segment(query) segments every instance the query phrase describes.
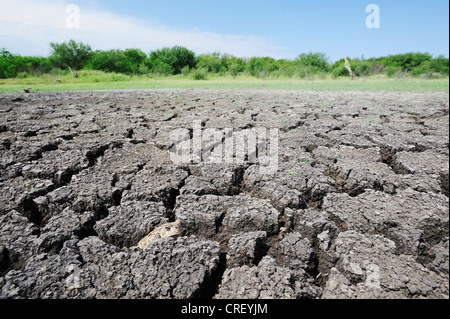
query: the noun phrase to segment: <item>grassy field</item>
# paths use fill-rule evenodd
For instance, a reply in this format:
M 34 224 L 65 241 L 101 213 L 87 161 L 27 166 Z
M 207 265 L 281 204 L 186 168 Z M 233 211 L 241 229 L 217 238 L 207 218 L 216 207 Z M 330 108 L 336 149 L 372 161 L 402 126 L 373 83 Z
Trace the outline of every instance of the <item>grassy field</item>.
M 31 86 L 33 91 L 93 90 L 141 89 L 173 89 L 181 88 L 222 89 L 270 89 L 335 91 L 340 90 L 377 91 L 432 91 L 449 92 L 449 79 L 410 79 L 367 78 L 352 80 L 346 78 L 340 79 L 312 79 L 308 80 L 294 79 L 260 79 L 249 77 L 211 77 L 207 80 L 196 81 L 190 78 L 181 76 L 161 77 L 132 77 L 120 74 L 106 74 L 102 72 L 88 71 L 81 71 L 78 79 L 73 78 L 69 75 L 58 76 L 46 75 L 38 77 L 19 78 L 0 80 L 0 92 L 16 92 L 23 91 L 26 87 Z

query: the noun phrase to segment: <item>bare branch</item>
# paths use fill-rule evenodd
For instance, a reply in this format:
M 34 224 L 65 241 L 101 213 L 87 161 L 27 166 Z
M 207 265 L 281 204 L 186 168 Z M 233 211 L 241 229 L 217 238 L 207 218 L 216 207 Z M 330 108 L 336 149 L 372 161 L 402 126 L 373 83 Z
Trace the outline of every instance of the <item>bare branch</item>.
M 364 54 L 363 54 L 359 63 L 358 62 L 358 66 L 356 68 L 354 73 L 355 73 L 356 76 L 358 70 L 361 63 L 364 59 Z

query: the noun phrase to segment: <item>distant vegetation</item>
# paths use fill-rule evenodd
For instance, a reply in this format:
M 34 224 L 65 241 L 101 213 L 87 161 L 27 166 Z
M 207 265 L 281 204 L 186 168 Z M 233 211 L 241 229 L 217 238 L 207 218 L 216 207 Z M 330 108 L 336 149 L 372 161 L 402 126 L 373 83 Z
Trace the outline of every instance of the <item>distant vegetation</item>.
M 261 78 L 296 78 L 305 79 L 318 77 L 323 78 L 331 77 L 336 78 L 350 76 L 343 59 L 331 64 L 325 53 L 312 52 L 300 54 L 296 59 L 290 60 L 283 59 L 278 60 L 268 57 L 259 57 L 243 58 L 217 52 L 199 55 L 185 48 L 177 46 L 170 48 L 163 48 L 147 54 L 139 49 L 113 50 L 104 51 L 100 50 L 93 51 L 89 45 L 71 40 L 64 43 L 50 43 L 51 53 L 49 57 L 29 57 L 12 54 L 5 49 L 0 50 L 0 78 L 20 78 L 37 77 L 45 74 L 56 75 L 67 75 L 69 66 L 75 70 L 89 70 L 120 74 L 131 76 L 136 75 L 159 76 L 180 75 L 197 80 L 206 80 L 210 76 L 228 76 L 235 77 L 243 75 Z M 376 58 L 364 59 L 350 59 L 350 65 L 357 75 L 363 77 L 381 75 L 393 78 L 403 78 L 407 76 L 426 78 L 440 78 L 449 76 L 449 59 L 442 56 L 434 57 L 427 53 L 407 53 Z

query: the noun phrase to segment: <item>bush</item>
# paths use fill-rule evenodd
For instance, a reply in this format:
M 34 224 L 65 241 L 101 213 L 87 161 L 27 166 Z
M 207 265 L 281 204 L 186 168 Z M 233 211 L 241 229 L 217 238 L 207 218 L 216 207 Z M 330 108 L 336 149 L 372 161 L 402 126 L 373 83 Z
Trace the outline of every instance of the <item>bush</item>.
M 0 78 L 12 78 L 17 76 L 20 74 L 21 78 L 32 76 L 39 74 L 40 75 L 50 72 L 53 68 L 49 58 L 39 57 L 23 57 L 19 55 L 13 55 L 5 49 L 0 50 Z M 27 74 L 25 77 L 25 73 Z
M 209 72 L 222 76 L 228 74 L 236 78 L 242 71 L 257 78 L 271 77 L 275 78 L 284 77 L 314 78 L 318 76 L 325 79 L 330 73 L 332 78 L 349 77 L 349 73 L 345 66 L 344 58 L 331 65 L 324 53 L 316 52 L 303 53 L 293 60 L 282 59 L 278 60 L 268 57 L 253 57 L 249 59 L 239 58 L 232 55 L 216 52 L 196 57 L 194 52 L 179 46 L 152 51 L 149 56 L 144 52 L 135 48 L 123 50 L 92 51 L 90 45 L 71 40 L 66 43 L 51 43 L 52 52 L 50 57 L 24 57 L 12 54 L 5 49 L 0 50 L 0 78 L 31 77 L 48 73 L 54 75 L 67 75 L 69 66 L 76 70 L 95 70 L 109 73 L 126 74 L 141 74 L 166 76 L 181 74 L 185 77 L 191 76 L 198 80 L 207 79 Z M 433 57 L 427 53 L 419 52 L 393 55 L 365 60 L 355 59 L 350 59 L 350 66 L 357 76 L 367 76 L 377 74 L 385 74 L 390 77 L 403 78 L 410 75 L 425 78 L 434 78 L 449 77 L 449 59 L 443 56 Z
M 15 77 L 17 74 L 18 65 L 19 65 L 17 58 L 13 56 L 10 52 L 3 48 L 0 52 L 0 78 L 4 78 L 3 79 Z
M 171 69 L 171 74 L 181 74 L 181 70 L 185 67 L 194 68 L 196 63 L 195 57 L 195 53 L 183 47 L 176 46 L 171 48 L 164 48 L 150 53 L 150 57 L 148 62 L 154 72 L 161 73 L 162 71 L 167 72 Z
M 196 69 L 193 73 L 193 79 L 196 80 L 207 80 L 208 74 L 208 73 L 207 69 L 206 69 L 198 68 L 200 69 Z
M 384 73 L 385 69 L 385 65 L 381 63 L 372 59 L 367 60 L 355 59 L 349 59 L 350 66 L 355 74 L 360 77 L 365 76 L 369 76 L 375 74 L 379 74 Z M 330 69 L 331 70 L 331 74 L 333 78 L 344 77 L 348 77 L 350 76 L 349 72 L 345 66 L 345 59 L 341 59 L 332 65 Z
M 172 75 L 175 73 L 173 67 L 170 65 L 164 62 L 158 61 L 155 65 L 154 63 L 152 69 L 153 73 L 164 76 Z
M 331 67 L 331 74 L 333 78 L 345 77 L 349 77 L 350 76 L 349 72 L 345 67 L 345 59 L 341 59 L 333 64 Z M 356 68 L 356 65 L 353 66 Z M 350 59 L 350 63 L 352 62 Z
M 141 63 L 139 66 L 138 72 L 136 73 L 143 75 L 149 74 L 150 73 L 150 69 L 145 63 Z
M 383 63 L 376 61 L 370 61 L 370 73 L 373 74 L 381 74 L 385 73 L 385 69 L 386 67 Z
M 213 53 L 200 55 L 196 59 L 196 63 L 197 69 L 201 68 L 206 70 L 210 73 L 217 73 L 223 75 L 229 72 L 235 78 L 239 73 L 243 72 L 245 68 L 245 64 L 243 58 L 238 58 L 232 55 L 226 54 L 222 54 L 218 52 Z
M 181 74 L 186 77 L 190 74 L 191 70 L 189 66 L 185 66 L 181 71 Z
M 402 72 L 402 68 L 398 66 L 395 66 L 391 65 L 386 68 L 386 75 L 391 78 L 396 76 L 400 72 Z
M 26 72 L 19 72 L 16 76 L 16 78 L 23 79 L 28 78 L 33 76 L 30 73 Z
M 243 58 L 239 58 L 234 56 L 226 54 L 222 56 L 222 64 L 233 76 L 237 76 L 238 73 L 244 72 L 245 68 L 245 62 Z
M 251 57 L 245 66 L 245 70 L 251 75 L 257 77 L 265 77 L 269 75 L 271 73 L 278 70 L 280 68 L 279 67 L 274 59 L 269 57 Z
M 444 56 L 438 56 L 438 57 L 432 60 L 431 63 L 431 67 L 434 72 L 439 73 L 443 75 L 449 75 L 449 58 L 445 58 Z
M 102 71 L 110 73 L 113 72 L 128 72 L 132 69 L 126 67 L 125 61 L 125 57 L 122 50 L 110 50 L 108 51 L 97 51 L 93 53 L 88 67 L 89 69 Z
M 216 52 L 215 53 L 209 54 L 204 54 L 197 57 L 196 61 L 196 65 L 199 70 L 199 68 L 207 70 L 207 72 L 215 73 L 219 73 L 221 71 L 222 67 L 222 60 L 220 57 L 220 53 Z
M 69 71 L 65 69 L 53 68 L 53 69 L 49 71 L 49 74 L 53 76 L 64 76 L 68 74 L 69 72 Z
M 232 61 L 228 63 L 228 68 L 230 75 L 236 78 L 241 72 L 243 72 L 245 68 L 242 60 L 240 61 Z
M 290 78 L 296 75 L 298 75 L 298 68 L 297 64 L 293 61 L 283 59 L 277 61 L 278 67 L 278 75 L 281 76 L 285 76 Z
M 325 53 L 315 52 L 316 53 L 311 52 L 310 53 L 306 53 L 300 54 L 296 60 L 296 61 L 299 66 L 307 69 L 314 74 L 316 74 L 320 72 L 328 72 L 329 68 L 329 63 Z
M 314 68 L 310 66 L 298 66 L 295 73 L 296 75 L 297 76 L 303 79 L 312 79 L 317 72 L 317 69 Z
M 356 75 L 359 76 L 367 76 L 371 75 L 371 63 L 367 61 L 360 61 L 358 60 L 356 64 L 356 66 L 354 70 L 356 70 Z M 359 64 L 359 68 L 358 66 Z
M 36 57 L 26 57 L 16 56 L 19 65 L 18 67 L 18 71 L 25 72 L 32 74 L 38 74 L 43 75 L 41 74 L 47 73 L 52 69 L 52 65 L 49 59 L 50 58 Z
M 449 59 L 442 56 L 436 58 L 429 61 L 426 61 L 411 70 L 411 75 L 416 76 L 422 76 L 428 78 L 436 78 L 438 74 L 445 75 L 449 75 Z
M 427 53 L 405 53 L 407 54 L 390 55 L 390 56 L 377 59 L 380 62 L 387 66 L 393 66 L 398 67 L 403 70 L 409 72 L 416 67 L 420 66 L 424 62 L 432 60 L 432 56 Z

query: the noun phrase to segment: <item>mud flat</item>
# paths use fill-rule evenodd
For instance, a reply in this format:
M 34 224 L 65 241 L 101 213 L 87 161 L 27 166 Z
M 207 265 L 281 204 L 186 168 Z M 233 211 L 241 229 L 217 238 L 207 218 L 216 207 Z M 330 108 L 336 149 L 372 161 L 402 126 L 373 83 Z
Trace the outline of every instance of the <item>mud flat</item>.
M 4 93 L 0 95 L 0 298 L 300 298 L 449 298 L 449 98 L 447 93 L 347 92 L 236 90 L 180 90 L 131 91 Z M 257 128 L 278 129 L 278 170 L 273 174 L 262 174 L 258 163 L 174 163 L 169 155 L 172 148 L 171 132 L 180 128 L 192 130 L 194 121 L 201 121 L 202 128 L 245 130 Z M 136 244 L 156 227 L 179 219 L 185 229 L 180 237 L 159 239 L 142 251 Z

